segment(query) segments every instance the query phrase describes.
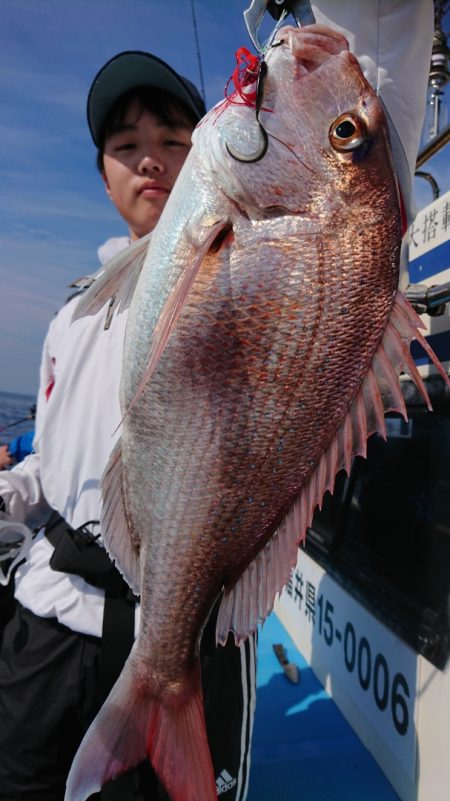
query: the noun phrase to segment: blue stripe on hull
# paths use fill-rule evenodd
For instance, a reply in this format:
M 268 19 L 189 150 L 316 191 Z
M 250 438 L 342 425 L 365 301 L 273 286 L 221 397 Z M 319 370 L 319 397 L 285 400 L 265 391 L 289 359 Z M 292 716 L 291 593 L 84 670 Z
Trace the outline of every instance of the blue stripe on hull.
M 450 241 L 447 241 L 437 247 L 427 252 L 415 259 L 410 261 L 408 267 L 409 277 L 410 283 L 420 283 L 424 280 L 438 273 L 450 268 Z

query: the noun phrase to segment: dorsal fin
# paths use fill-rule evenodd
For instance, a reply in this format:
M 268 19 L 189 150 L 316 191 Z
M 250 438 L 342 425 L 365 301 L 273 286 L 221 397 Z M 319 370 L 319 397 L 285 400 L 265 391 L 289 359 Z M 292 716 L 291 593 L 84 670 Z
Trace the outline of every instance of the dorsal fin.
M 429 409 L 431 405 L 424 384 L 410 353 L 409 346 L 413 338 L 419 341 L 449 387 L 450 380 L 428 343 L 418 329 L 423 323 L 401 292 L 397 292 L 389 321 L 370 368 L 342 423 L 298 497 L 280 526 L 269 541 L 245 571 L 232 589 L 225 589 L 217 623 L 216 636 L 218 642 L 225 644 L 229 631 L 233 632 L 237 643 L 241 642 L 263 622 L 272 609 L 276 594 L 280 592 L 288 580 L 292 566 L 296 563 L 298 546 L 304 540 L 316 507 L 321 505 L 325 491 L 332 491 L 336 474 L 343 468 L 349 474 L 352 458 L 357 455 L 365 456 L 367 439 L 374 432 L 386 439 L 384 412 L 397 411 L 408 417 L 400 386 L 399 377 L 402 370 L 411 376 Z M 249 599 L 245 609 L 242 603 L 243 598 Z

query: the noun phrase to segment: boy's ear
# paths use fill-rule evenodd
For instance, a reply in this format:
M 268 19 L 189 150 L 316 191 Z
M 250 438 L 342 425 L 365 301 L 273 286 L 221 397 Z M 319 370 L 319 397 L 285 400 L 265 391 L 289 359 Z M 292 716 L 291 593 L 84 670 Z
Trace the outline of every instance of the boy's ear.
M 108 180 L 105 171 L 102 171 L 101 174 L 102 179 L 105 185 L 105 189 L 106 193 L 110 199 L 112 199 L 111 192 Z

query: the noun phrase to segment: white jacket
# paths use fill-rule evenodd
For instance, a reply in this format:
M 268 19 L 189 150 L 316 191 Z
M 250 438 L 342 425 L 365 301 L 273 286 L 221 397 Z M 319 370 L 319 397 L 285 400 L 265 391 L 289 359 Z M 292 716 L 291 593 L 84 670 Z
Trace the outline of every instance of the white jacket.
M 0 494 L 4 497 L 8 513 L 33 527 L 44 523 L 51 509 L 56 509 L 73 528 L 100 518 L 100 479 L 112 448 L 120 433 L 118 429 L 121 418 L 118 396 L 122 353 L 127 311 L 113 315 L 109 329 L 104 330 L 108 304 L 96 315 L 83 318 L 71 324 L 71 318 L 78 300 L 76 296 L 64 306 L 51 323 L 45 340 L 41 366 L 34 446 L 35 452 L 12 470 L 0 473 Z M 40 531 L 36 538 L 27 561 L 16 572 L 16 597 L 23 605 L 42 617 L 56 617 L 59 622 L 74 630 L 97 636 L 101 636 L 104 599 L 104 592 L 88 584 L 81 578 L 54 571 L 48 564 L 54 548 Z M 100 257 L 109 258 L 128 245 L 128 238 L 110 241 L 99 250 Z

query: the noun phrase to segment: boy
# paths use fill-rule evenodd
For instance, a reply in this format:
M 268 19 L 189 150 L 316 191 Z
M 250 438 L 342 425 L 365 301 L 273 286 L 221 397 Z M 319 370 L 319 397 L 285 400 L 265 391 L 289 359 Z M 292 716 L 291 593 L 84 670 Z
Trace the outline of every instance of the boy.
M 5 628 L 0 669 L 0 799 L 11 801 L 62 801 L 67 773 L 82 736 L 117 678 L 133 642 L 135 599 L 94 538 L 97 534 L 100 514 L 100 479 L 114 442 L 121 417 L 118 396 L 122 349 L 127 312 L 113 313 L 108 301 L 100 313 L 71 324 L 76 297 L 63 308 L 51 324 L 44 347 L 37 415 L 36 452 L 15 474 L 8 473 L 0 484 L 8 513 L 34 527 L 45 525 L 52 510 L 57 510 L 36 537 L 27 561 L 16 573 L 17 610 L 13 619 Z M 129 238 L 114 239 L 102 247 L 101 257 L 108 258 L 154 229 L 190 147 L 192 129 L 206 110 L 195 87 L 158 58 L 143 52 L 124 52 L 111 59 L 94 79 L 88 98 L 88 124 L 98 152 L 97 160 L 107 193 L 129 227 Z M 255 697 L 255 661 L 253 640 L 237 649 L 231 637 L 226 648 L 215 648 L 213 615 L 203 637 L 202 658 L 205 704 L 210 741 L 217 777 L 225 770 L 230 778 L 227 799 L 244 799 L 248 782 L 249 754 Z M 107 786 L 101 796 L 110 799 L 153 799 L 166 797 L 147 763 Z

